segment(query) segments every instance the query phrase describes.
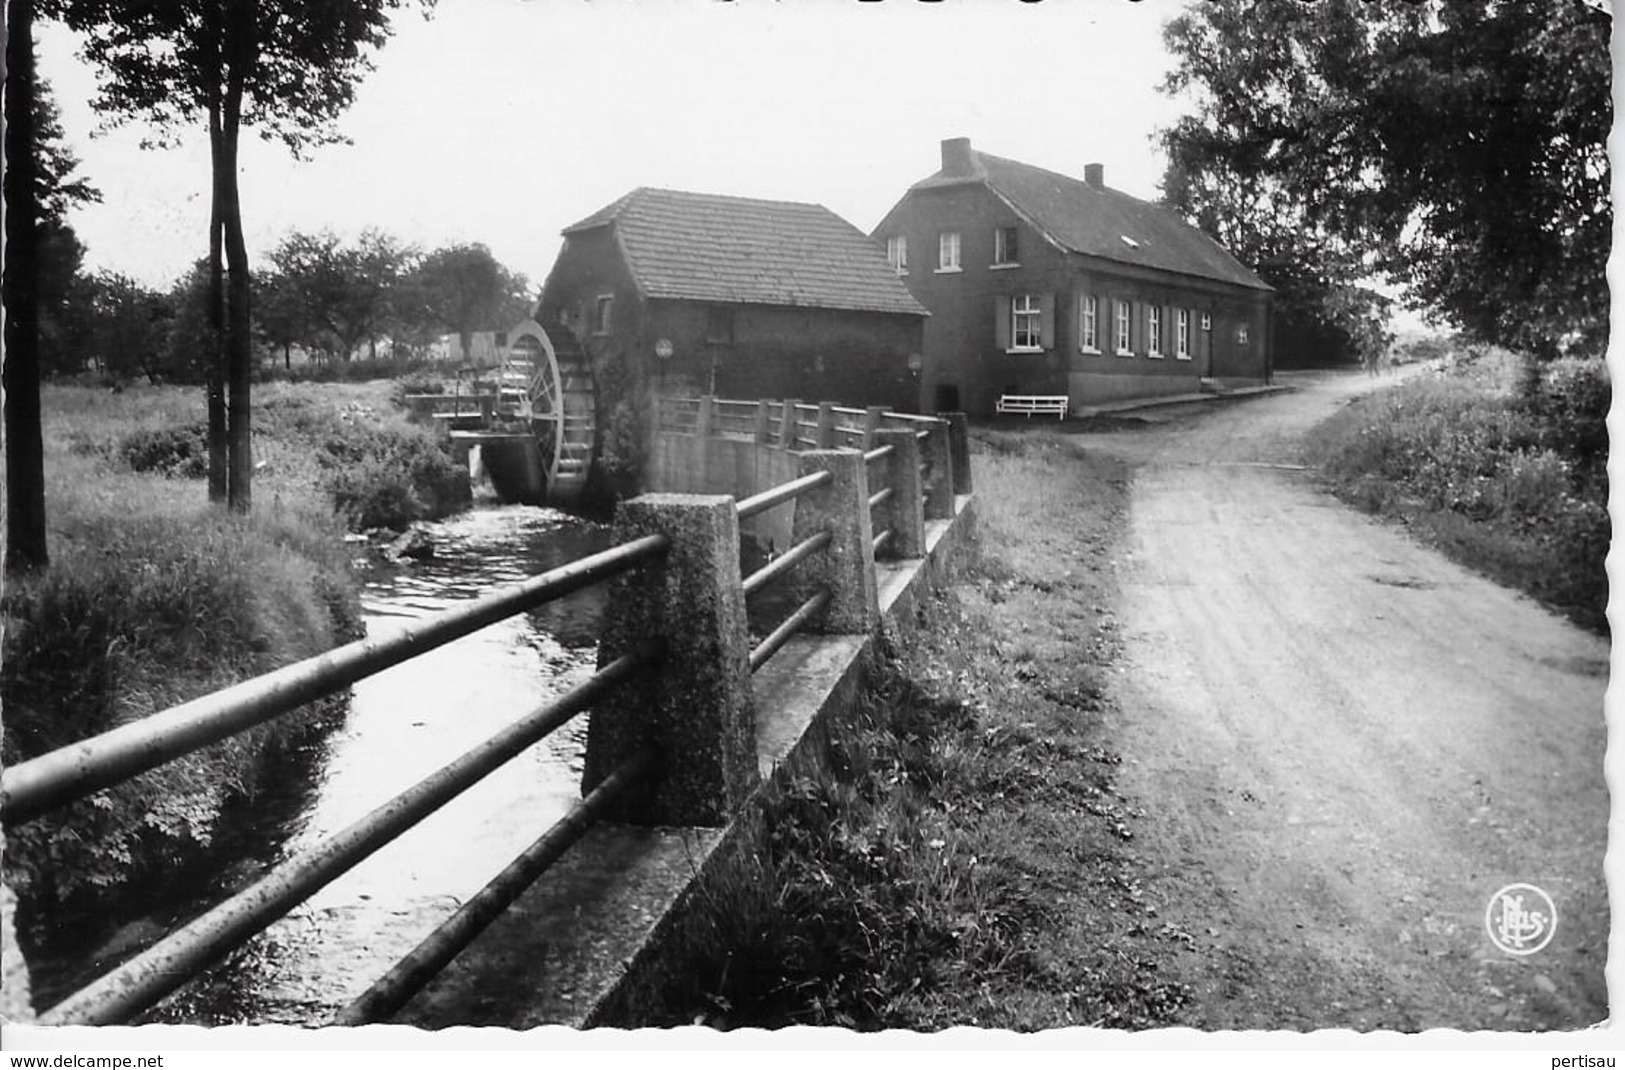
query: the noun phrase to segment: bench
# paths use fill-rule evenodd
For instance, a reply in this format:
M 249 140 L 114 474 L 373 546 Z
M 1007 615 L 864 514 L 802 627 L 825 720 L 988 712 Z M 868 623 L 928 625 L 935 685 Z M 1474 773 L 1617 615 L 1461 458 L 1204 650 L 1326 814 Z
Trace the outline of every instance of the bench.
M 996 407 L 997 414 L 1053 415 L 1063 419 L 1068 416 L 1069 398 L 1065 395 L 1001 395 Z

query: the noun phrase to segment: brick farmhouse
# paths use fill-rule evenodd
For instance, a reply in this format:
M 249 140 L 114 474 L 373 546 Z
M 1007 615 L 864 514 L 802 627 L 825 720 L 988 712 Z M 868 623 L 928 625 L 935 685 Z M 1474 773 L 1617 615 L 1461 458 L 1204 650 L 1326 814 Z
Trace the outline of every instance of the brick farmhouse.
M 925 326 L 920 402 L 922 410 L 990 414 L 1003 394 L 1066 395 L 1072 409 L 1114 399 L 1194 392 L 1205 386 L 1265 383 L 1272 373 L 1272 289 L 1222 247 L 1170 210 L 1108 188 L 1100 165 L 1089 165 L 1082 180 L 974 150 L 965 137 L 943 141 L 940 171 L 914 184 L 871 233 L 901 280 L 931 315 Z

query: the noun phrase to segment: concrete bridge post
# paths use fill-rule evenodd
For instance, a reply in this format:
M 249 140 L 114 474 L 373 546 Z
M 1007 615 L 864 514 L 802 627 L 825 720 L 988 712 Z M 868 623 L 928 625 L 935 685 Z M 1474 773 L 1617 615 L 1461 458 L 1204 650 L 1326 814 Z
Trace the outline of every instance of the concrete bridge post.
M 880 462 L 886 474 L 883 485 L 892 488 L 893 493 L 883 507 L 892 536 L 884 556 L 895 558 L 918 558 L 924 556 L 924 521 L 920 467 L 920 444 L 913 430 L 881 428 L 874 433 L 875 447 L 893 446 L 892 452 Z
M 874 569 L 873 531 L 868 500 L 867 466 L 860 451 L 848 449 L 806 451 L 799 455 L 801 477 L 827 471 L 833 477 L 830 483 L 797 496 L 792 529 L 792 546 L 826 531 L 832 539 L 823 551 L 798 564 L 791 574 L 790 585 L 796 602 L 800 603 L 821 589 L 829 592 L 831 600 L 823 615 L 809 623 L 808 630 L 820 634 L 860 634 L 869 632 L 879 619 L 878 591 Z
M 713 427 L 715 410 L 715 398 L 711 396 L 704 396 L 699 399 L 696 421 L 695 435 L 703 439 L 710 435 Z
M 826 450 L 833 448 L 835 444 L 834 440 L 837 415 L 834 411 L 834 402 L 819 402 L 816 420 L 816 435 L 817 449 Z
M 592 710 L 582 790 L 590 791 L 642 746 L 654 745 L 662 764 L 648 790 L 632 794 L 609 818 L 635 824 L 719 826 L 727 823 L 759 779 L 749 659 L 749 640 L 739 563 L 739 525 L 732 496 L 654 493 L 621 502 L 612 527 L 617 544 L 657 533 L 671 540 L 665 557 L 614 579 L 600 641 L 599 666 L 654 642 L 665 646 L 659 662 Z
M 863 448 L 866 450 L 874 448 L 874 442 L 873 438 L 875 431 L 881 427 L 885 416 L 888 410 L 886 406 L 869 406 L 866 410 L 863 428 Z
M 938 417 L 948 422 L 950 447 L 953 475 L 953 490 L 956 495 L 967 495 L 973 493 L 973 484 L 969 453 L 968 422 L 966 414 L 962 412 L 938 413 Z
M 948 423 L 939 421 L 929 425 L 926 437 L 920 440 L 922 458 L 925 468 L 923 492 L 925 496 L 924 513 L 926 519 L 939 520 L 953 518 L 954 477 Z
M 798 450 L 797 438 L 798 434 L 796 409 L 797 401 L 791 398 L 785 398 L 782 403 L 779 437 L 779 446 L 786 450 Z
M 753 438 L 755 443 L 759 445 L 768 445 L 770 441 L 770 401 L 761 398 L 757 403 Z

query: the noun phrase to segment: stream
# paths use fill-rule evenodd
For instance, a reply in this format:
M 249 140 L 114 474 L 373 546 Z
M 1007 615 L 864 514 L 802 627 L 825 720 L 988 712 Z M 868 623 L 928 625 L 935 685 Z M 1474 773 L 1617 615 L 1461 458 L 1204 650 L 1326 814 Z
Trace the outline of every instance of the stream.
M 479 631 L 356 684 L 350 709 L 339 726 L 312 743 L 275 787 L 222 821 L 211 878 L 197 883 L 193 901 L 166 903 L 162 911 L 133 919 L 102 919 L 77 941 L 65 939 L 31 964 L 38 1007 L 45 1008 L 106 970 L 110 942 L 144 946 L 265 871 L 345 827 L 594 671 L 597 628 L 607 589 L 598 585 Z M 579 716 L 329 884 L 211 970 L 149 1012 L 144 1021 L 211 1025 L 277 1023 L 318 1026 L 412 949 L 578 800 L 587 719 Z M 374 637 L 488 591 L 607 547 L 609 529 L 547 508 L 490 504 L 424 527 L 435 544 L 433 559 L 392 563 L 370 548 L 360 570 L 366 630 Z

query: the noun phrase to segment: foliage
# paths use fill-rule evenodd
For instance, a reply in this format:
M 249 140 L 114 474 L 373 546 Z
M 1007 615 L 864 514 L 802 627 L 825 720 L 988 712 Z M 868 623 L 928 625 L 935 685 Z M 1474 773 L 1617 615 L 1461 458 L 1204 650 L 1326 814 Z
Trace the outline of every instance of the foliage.
M 1490 354 L 1453 371 L 1420 377 L 1357 402 L 1318 429 L 1311 455 L 1338 493 L 1372 511 L 1404 516 L 1463 561 L 1531 594 L 1596 630 L 1605 627 L 1607 584 L 1605 564 L 1609 535 L 1605 418 L 1609 393 L 1605 366 L 1599 361 L 1558 361 L 1542 368 L 1532 397 L 1513 388 L 1519 371 L 1506 354 Z M 1482 365 L 1499 355 L 1500 371 L 1490 375 Z
M 166 378 L 170 349 L 170 328 L 176 312 L 170 296 L 150 289 L 123 274 L 103 270 L 92 275 L 79 277 L 74 286 L 74 304 L 78 321 L 74 334 L 77 356 L 115 382 L 142 376 L 155 383 Z
M 51 529 L 57 550 L 49 571 L 7 585 L 2 606 L 7 625 L 0 688 L 5 707 L 4 760 L 10 765 L 357 636 L 355 594 L 329 518 L 285 512 L 238 520 L 160 495 L 135 493 L 127 482 L 119 489 L 87 483 L 55 495 Z M 210 840 L 218 810 L 231 795 L 252 791 L 263 750 L 293 729 L 281 722 L 184 758 L 7 832 L 7 880 L 31 908 L 106 894 L 133 879 L 164 875 Z
M 133 472 L 151 472 L 168 477 L 201 478 L 207 474 L 207 426 L 201 422 L 182 426 L 140 428 L 125 435 L 119 441 L 119 453 Z
M 100 201 L 100 193 L 78 174 L 79 159 L 65 144 L 59 112 L 46 79 L 38 79 L 34 99 L 35 152 L 34 173 L 38 211 L 38 260 L 35 280 L 39 322 L 41 375 L 82 367 L 82 359 L 76 351 L 74 334 L 79 312 L 74 303 L 76 278 L 81 268 L 84 248 L 66 217 L 77 206 Z
M 318 461 L 328 472 L 326 484 L 337 508 L 354 529 L 404 528 L 414 520 L 443 516 L 467 506 L 472 498 L 468 474 L 429 433 L 415 429 L 371 428 L 352 424 L 341 433 L 331 435 L 322 442 Z
M 453 244 L 432 251 L 417 264 L 405 286 L 414 299 L 421 326 L 458 335 L 461 357 L 465 360 L 469 335 L 476 331 L 505 329 L 529 317 L 533 302 L 525 276 L 508 271 L 482 243 Z
M 364 345 L 373 346 L 395 317 L 402 283 L 416 259 L 416 252 L 379 228 L 366 228 L 354 243 L 345 244 L 331 229 L 312 234 L 295 231 L 285 236 L 268 256 L 272 266 L 268 288 L 275 297 L 269 329 L 284 341 L 300 344 L 308 350 L 335 355 L 347 360 Z
M 1407 287 L 1409 298 L 1482 339 L 1548 356 L 1571 344 L 1597 354 L 1606 335 L 1608 295 L 1603 271 L 1613 227 L 1605 140 L 1610 128 L 1609 14 L 1582 0 L 1328 0 L 1313 4 L 1209 0 L 1170 21 L 1164 36 L 1176 61 L 1165 91 L 1192 95 L 1193 111 L 1162 136 L 1170 158 L 1166 195 L 1281 286 L 1288 307 L 1311 308 L 1315 295 L 1378 271 Z
M 145 119 L 161 139 L 200 119 L 208 126 L 212 180 L 209 232 L 208 307 L 216 339 L 209 383 L 210 496 L 244 512 L 251 507 L 251 341 L 249 268 L 238 187 L 238 145 L 244 124 L 282 142 L 297 154 L 310 146 L 337 140 L 336 120 L 353 98 L 355 83 L 369 67 L 368 52 L 389 36 L 389 14 L 401 0 L 357 0 L 339 5 L 319 0 L 206 0 L 185 4 L 155 4 L 147 0 L 48 0 L 46 10 L 85 35 L 84 56 L 103 72 L 93 106 L 112 122 Z
M 375 358 L 356 358 L 350 361 L 328 360 L 314 360 L 288 367 L 266 366 L 258 370 L 262 381 L 280 381 L 292 383 L 362 383 L 378 380 L 396 380 L 406 376 L 431 372 L 443 366 L 431 360 L 410 356 L 391 355 Z

